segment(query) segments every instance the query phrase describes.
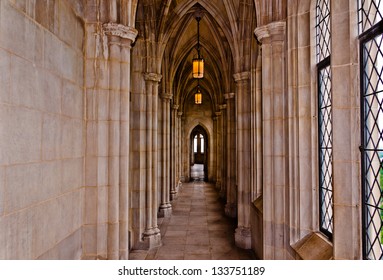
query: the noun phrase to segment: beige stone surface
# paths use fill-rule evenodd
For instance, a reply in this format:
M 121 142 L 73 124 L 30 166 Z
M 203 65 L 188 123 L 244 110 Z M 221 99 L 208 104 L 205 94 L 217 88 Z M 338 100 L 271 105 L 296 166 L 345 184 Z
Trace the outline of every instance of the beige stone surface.
M 5 168 L 1 167 L 0 168 L 0 217 L 2 217 L 4 213 L 6 199 L 5 198 L 5 177 L 6 179 L 5 172 Z
M 299 255 L 303 260 L 328 260 L 332 259 L 333 255 L 332 249 L 332 244 L 330 243 L 318 233 L 314 233 L 307 236 L 298 243 L 293 246 Z
M 80 258 L 82 253 L 78 235 L 72 238 L 73 244 L 65 249 L 58 244 L 80 230 L 82 225 L 82 211 L 84 198 L 80 189 L 83 185 L 83 158 L 84 154 L 83 121 L 84 107 L 82 89 L 82 73 L 83 64 L 82 53 L 83 29 L 68 2 L 62 1 L 36 2 L 0 1 L 0 41 L 1 71 L 7 75 L 1 75 L 0 113 L 1 117 L 0 132 L 1 151 L 0 155 L 1 175 L 1 211 L 0 220 L 3 226 L 0 233 L 4 249 L 0 250 L 1 259 L 65 258 L 69 259 Z
M 42 128 L 42 114 L 37 111 L 31 110 L 27 108 L 19 108 L 1 104 L 0 107 L 1 126 L 0 133 L 0 141 L 5 148 L 1 150 L 0 164 L 5 165 L 27 162 L 34 162 L 39 161 L 41 154 Z
M 166 9 L 160 9 L 160 0 L 144 7 L 142 1 L 132 6 L 132 1 L 117 6 L 118 1 L 46 0 L 34 1 L 0 0 L 0 259 L 244 259 L 250 256 L 233 244 L 251 249 L 264 259 L 362 259 L 360 130 L 363 123 L 360 114 L 360 76 L 357 1 L 331 1 L 331 70 L 332 80 L 334 232 L 332 241 L 319 238 L 318 181 L 318 96 L 315 31 L 315 1 L 306 0 L 246 1 L 226 0 L 170 1 Z M 205 129 L 207 138 L 205 170 L 208 182 L 189 182 L 193 177 L 192 130 L 199 125 Z M 198 9 L 204 16 L 200 23 L 201 53 L 205 60 L 204 78 L 198 81 L 191 76 L 191 62 L 196 53 L 197 33 L 194 15 Z M 202 105 L 194 104 L 194 93 L 199 83 L 203 96 Z M 235 226 L 224 215 L 237 218 Z M 225 201 L 224 211 L 218 196 Z

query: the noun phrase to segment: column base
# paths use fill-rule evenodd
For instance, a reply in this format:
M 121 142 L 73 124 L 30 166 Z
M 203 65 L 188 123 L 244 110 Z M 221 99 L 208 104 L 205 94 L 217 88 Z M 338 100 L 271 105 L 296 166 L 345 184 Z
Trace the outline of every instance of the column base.
M 158 213 L 158 217 L 162 218 L 169 217 L 171 216 L 172 212 L 172 208 L 171 204 L 163 204 L 165 205 L 161 205 Z
M 233 218 L 236 218 L 237 216 L 237 208 L 236 204 L 232 203 L 227 203 L 225 207 L 225 212 L 226 216 Z
M 107 258 L 105 259 L 110 260 L 117 260 L 119 259 L 119 255 L 118 252 L 108 252 L 107 254 Z M 98 256 L 98 259 L 102 260 L 102 257 L 100 256 Z
M 216 182 L 216 189 L 221 190 L 221 182 L 222 181 L 218 180 Z
M 129 250 L 123 249 L 125 250 L 120 250 L 119 256 L 119 260 L 129 260 Z
M 175 191 L 170 193 L 170 197 L 171 201 L 175 200 L 178 196 L 178 193 L 179 192 Z
M 153 233 L 155 234 L 148 235 L 144 235 L 142 243 L 142 249 L 149 250 L 162 246 L 161 235 L 160 233 Z
M 251 230 L 250 228 L 242 227 L 238 227 L 235 231 L 235 243 L 237 247 L 244 249 L 251 249 Z

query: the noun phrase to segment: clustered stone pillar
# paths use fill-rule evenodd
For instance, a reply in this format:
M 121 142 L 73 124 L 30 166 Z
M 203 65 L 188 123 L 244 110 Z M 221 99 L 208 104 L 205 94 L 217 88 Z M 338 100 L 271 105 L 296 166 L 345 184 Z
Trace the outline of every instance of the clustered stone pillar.
M 178 135 L 179 131 L 178 126 L 179 122 L 178 117 L 178 111 L 179 105 L 173 105 L 172 110 L 172 125 L 173 129 L 172 134 L 172 146 L 173 148 L 171 152 L 172 157 L 171 166 L 171 172 L 172 170 L 171 179 L 171 185 L 170 196 L 171 200 L 174 200 L 177 196 L 178 189 L 179 171 L 179 161 L 178 140 Z
M 112 23 L 108 23 L 103 25 L 105 34 L 108 34 L 109 52 L 109 102 L 108 133 L 109 137 L 108 142 L 108 196 L 107 259 L 127 259 L 129 252 L 129 242 L 128 237 L 129 233 L 129 202 L 128 198 L 129 168 L 129 99 L 130 83 L 129 79 L 121 79 L 122 75 L 126 77 L 130 77 L 130 56 L 131 44 L 135 39 L 137 35 L 137 30 L 120 24 Z
M 223 112 L 226 108 L 226 104 L 224 104 L 219 106 L 220 111 L 215 113 L 218 119 L 217 122 L 218 145 L 217 164 L 217 188 L 219 191 L 221 197 L 224 198 L 226 197 L 226 183 L 223 179 L 225 175 L 224 171 L 226 166 L 224 161 L 225 157 L 225 151 L 224 153 L 225 144 L 224 146 L 225 141 L 224 136 L 224 122 L 225 114 L 223 114 Z
M 146 82 L 146 195 L 146 213 L 145 230 L 143 236 L 143 241 L 147 249 L 155 248 L 161 245 L 161 236 L 157 221 L 158 201 L 158 140 L 158 86 L 162 76 L 155 73 L 147 73 L 143 76 Z
M 220 192 L 221 188 L 222 178 L 221 179 L 222 157 L 221 146 L 221 142 L 222 126 L 221 128 L 222 120 L 222 114 L 220 111 L 216 111 L 218 112 L 215 112 L 215 116 L 213 117 L 214 125 L 214 133 L 215 135 L 214 140 L 215 168 L 214 167 L 215 173 L 216 185 L 216 189 Z
M 108 164 L 108 214 L 108 259 L 118 259 L 119 237 L 118 239 L 119 231 L 119 202 L 119 176 L 119 158 L 120 136 L 119 124 L 120 116 L 120 54 L 120 38 L 117 36 L 109 35 L 109 41 L 110 76 L 109 79 L 109 124 L 108 128 L 109 144 L 108 149 L 109 153 Z
M 238 226 L 235 233 L 235 241 L 237 246 L 241 248 L 247 249 L 251 248 L 250 210 L 251 170 L 251 152 L 250 141 L 251 121 L 250 116 L 251 112 L 250 91 L 250 72 L 243 72 L 233 75 L 236 83 L 236 93 L 237 137 L 237 170 L 238 198 Z
M 235 129 L 236 131 L 235 118 L 235 106 L 234 101 L 235 93 L 229 93 L 224 95 L 225 97 L 227 106 L 226 110 L 227 118 L 226 116 L 227 121 L 226 125 L 227 129 L 227 135 L 226 133 L 227 141 L 227 158 L 226 163 L 227 167 L 226 180 L 227 181 L 226 188 L 226 197 L 225 214 L 230 217 L 235 218 L 237 215 L 237 204 L 236 181 L 236 176 L 235 178 L 236 170 L 236 136 Z
M 262 175 L 263 171 L 262 166 L 262 125 L 262 49 L 263 48 L 259 47 L 258 52 L 257 63 L 255 71 L 255 84 L 253 89 L 256 93 L 251 96 L 252 100 L 252 136 L 251 142 L 252 152 L 251 156 L 252 158 L 253 173 L 252 174 L 252 187 L 251 194 L 252 192 L 251 201 L 253 202 L 262 195 Z
M 187 149 L 184 144 L 183 146 L 182 143 L 184 139 L 185 141 L 185 130 L 184 132 L 185 126 L 185 116 L 183 116 L 183 112 L 179 111 L 178 114 L 178 148 L 179 172 L 178 170 L 179 178 L 179 182 L 182 181 L 187 181 L 190 179 L 190 171 L 188 167 L 188 161 L 184 160 L 183 161 L 183 156 L 188 157 L 187 153 Z M 185 175 L 181 174 L 189 174 L 186 178 Z
M 286 242 L 288 242 L 288 234 L 286 230 L 288 222 L 286 220 L 287 186 L 286 178 L 287 174 L 287 157 L 285 143 L 287 142 L 286 133 L 287 122 L 285 110 L 285 22 L 272 22 L 270 24 L 256 28 L 254 33 L 262 44 L 262 79 L 263 125 L 263 200 L 268 203 L 263 203 L 263 213 L 264 259 L 286 259 Z
M 120 215 L 120 259 L 129 259 L 129 207 L 130 209 L 129 200 L 129 188 L 130 182 L 129 178 L 130 164 L 129 166 L 130 159 L 129 155 L 130 147 L 130 81 L 131 43 L 134 41 L 131 39 L 121 38 L 121 76 L 130 78 L 121 78 L 120 101 L 121 106 L 120 117 L 120 175 L 119 207 Z M 133 33 L 134 39 L 137 34 L 134 29 Z
M 163 178 L 162 176 L 161 200 L 161 204 L 159 210 L 159 217 L 169 217 L 172 212 L 172 207 L 170 203 L 170 112 L 170 102 L 172 95 L 168 94 L 163 94 L 161 98 L 162 98 L 162 131 L 162 137 L 163 155 L 162 160 L 162 172 Z
M 177 165 L 178 169 L 177 172 L 178 176 L 177 181 L 178 179 L 177 186 L 177 190 L 178 190 L 181 184 L 181 182 L 185 180 L 185 178 L 182 174 L 182 169 L 183 155 L 182 151 L 183 129 L 182 131 L 184 117 L 181 116 L 183 116 L 183 112 L 178 112 L 177 117 Z

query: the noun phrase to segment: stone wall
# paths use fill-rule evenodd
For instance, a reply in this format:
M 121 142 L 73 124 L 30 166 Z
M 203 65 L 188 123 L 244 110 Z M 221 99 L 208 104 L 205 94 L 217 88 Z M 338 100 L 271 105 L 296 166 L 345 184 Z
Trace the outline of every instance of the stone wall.
M 0 8 L 0 144 L 0 259 L 79 259 L 82 253 L 81 248 L 83 164 L 84 147 L 83 142 L 83 54 L 82 49 L 84 34 L 83 22 L 81 21 L 82 1 L 66 1 L 62 0 L 48 1 L 31 1 L 1 0 Z

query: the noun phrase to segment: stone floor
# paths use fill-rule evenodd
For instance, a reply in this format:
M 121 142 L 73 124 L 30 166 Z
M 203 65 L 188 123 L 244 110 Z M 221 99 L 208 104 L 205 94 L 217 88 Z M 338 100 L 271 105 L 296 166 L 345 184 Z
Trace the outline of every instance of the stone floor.
M 158 248 L 147 251 L 132 251 L 129 258 L 136 260 L 238 260 L 253 259 L 253 253 L 249 250 L 245 250 L 235 247 L 234 240 L 235 221 L 225 216 L 224 211 L 224 205 L 213 185 L 202 181 L 195 181 L 191 183 L 184 183 L 180 189 L 178 197 L 172 202 L 173 208 L 173 213 L 171 217 L 159 219 L 159 223 L 162 236 L 162 246 Z

